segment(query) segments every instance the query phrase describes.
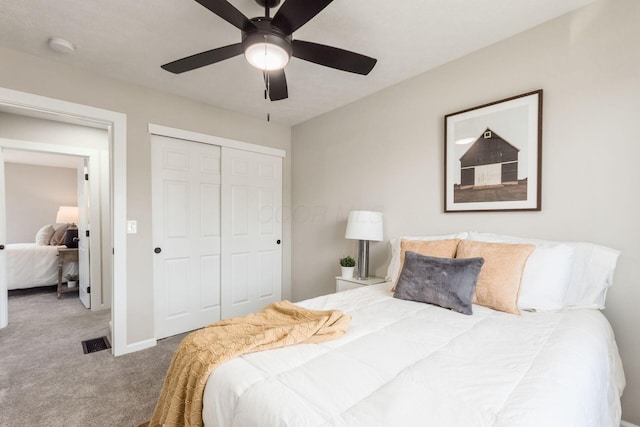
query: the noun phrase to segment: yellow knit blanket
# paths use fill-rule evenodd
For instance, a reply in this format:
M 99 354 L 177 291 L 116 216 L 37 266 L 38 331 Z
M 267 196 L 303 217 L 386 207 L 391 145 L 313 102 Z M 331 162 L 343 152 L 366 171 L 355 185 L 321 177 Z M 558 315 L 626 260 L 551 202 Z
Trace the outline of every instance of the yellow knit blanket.
M 163 426 L 202 426 L 203 393 L 206 382 L 212 371 L 223 362 L 244 354 L 302 343 L 317 343 L 334 339 L 344 334 L 349 326 L 351 317 L 339 311 L 326 311 L 310 310 L 299 307 L 286 300 L 269 305 L 261 311 L 244 317 L 228 319 L 212 324 L 185 337 L 174 355 L 165 379 L 161 394 L 149 424 L 150 427 Z

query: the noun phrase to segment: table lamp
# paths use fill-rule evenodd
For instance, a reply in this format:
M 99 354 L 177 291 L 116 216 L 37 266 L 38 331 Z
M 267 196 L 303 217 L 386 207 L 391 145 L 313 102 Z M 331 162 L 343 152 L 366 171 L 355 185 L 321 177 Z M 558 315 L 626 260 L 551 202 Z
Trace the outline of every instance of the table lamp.
M 348 217 L 348 221 L 345 236 L 346 239 L 352 239 L 359 240 L 358 255 L 358 279 L 368 279 L 369 249 L 369 241 L 383 241 L 383 214 L 379 212 L 369 211 L 351 211 Z
M 71 224 L 65 233 L 64 244 L 69 248 L 78 248 L 78 231 L 76 224 L 78 221 L 78 207 L 70 206 L 61 206 L 57 213 L 56 219 L 56 223 Z

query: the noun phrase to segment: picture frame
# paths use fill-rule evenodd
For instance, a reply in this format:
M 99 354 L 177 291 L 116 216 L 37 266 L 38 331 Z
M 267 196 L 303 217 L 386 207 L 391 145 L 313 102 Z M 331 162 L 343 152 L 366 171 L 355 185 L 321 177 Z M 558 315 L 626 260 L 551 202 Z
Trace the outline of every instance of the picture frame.
M 541 89 L 449 114 L 444 117 L 445 138 L 444 157 L 444 212 L 541 211 L 542 105 L 543 91 Z

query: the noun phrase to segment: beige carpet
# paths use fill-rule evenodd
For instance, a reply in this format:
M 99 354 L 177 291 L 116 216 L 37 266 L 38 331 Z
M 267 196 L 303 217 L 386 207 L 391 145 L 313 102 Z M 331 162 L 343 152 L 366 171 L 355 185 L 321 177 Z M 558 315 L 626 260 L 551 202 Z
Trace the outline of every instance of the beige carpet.
M 84 355 L 81 341 L 108 335 L 109 312 L 94 313 L 84 308 L 75 294 L 66 294 L 59 301 L 51 287 L 37 292 L 22 292 L 9 296 L 9 327 L 0 330 L 0 426 L 48 426 L 133 426 L 150 418 L 172 355 L 183 336 L 179 336 L 160 341 L 155 348 L 116 358 L 107 350 Z

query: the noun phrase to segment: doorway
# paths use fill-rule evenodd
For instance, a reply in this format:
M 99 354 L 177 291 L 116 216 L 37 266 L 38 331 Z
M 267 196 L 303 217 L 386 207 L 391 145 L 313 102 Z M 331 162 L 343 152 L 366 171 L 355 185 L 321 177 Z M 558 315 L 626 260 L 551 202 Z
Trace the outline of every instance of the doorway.
M 89 177 L 98 173 L 89 169 L 89 158 L 62 153 L 56 154 L 2 148 L 5 165 L 4 188 L 7 231 L 6 235 L 7 283 L 9 292 L 13 290 L 58 285 L 58 291 L 77 293 L 85 308 L 92 308 L 92 296 L 94 312 L 110 307 L 110 301 L 105 301 L 104 294 L 110 295 L 110 289 L 102 289 L 110 286 L 110 280 L 103 280 L 100 249 L 102 233 L 95 231 L 100 231 L 100 193 L 95 194 L 92 202 Z M 61 254 L 57 250 L 69 246 L 62 255 L 71 262 L 59 263 Z M 71 223 L 70 241 L 63 241 L 65 230 Z M 78 275 L 78 286 L 68 287 L 68 281 Z M 99 251 L 93 254 L 90 243 L 93 239 Z M 63 267 L 59 276 L 57 271 L 59 264 Z M 89 231 L 94 228 L 93 237 Z M 95 212 L 91 214 L 92 205 Z
M 107 181 L 109 190 L 106 194 L 107 201 L 106 205 L 110 215 L 111 221 L 108 227 L 110 234 L 108 245 L 112 252 L 109 259 L 113 262 L 109 268 L 111 274 L 112 290 L 111 298 L 112 353 L 116 356 L 139 350 L 139 346 L 127 344 L 127 302 L 126 291 L 127 287 L 126 262 L 126 118 L 124 114 L 13 90 L 0 87 L 0 110 L 27 117 L 39 117 L 65 123 L 73 123 L 104 128 L 108 133 L 108 158 L 102 160 L 109 174 Z M 0 328 L 6 326 L 9 320 L 7 306 L 7 291 L 5 279 L 0 274 Z M 0 212 L 0 247 L 6 234 L 4 217 Z M 5 254 L 0 250 L 0 267 L 4 267 Z M 0 207 L 4 208 L 2 199 L 0 201 Z

